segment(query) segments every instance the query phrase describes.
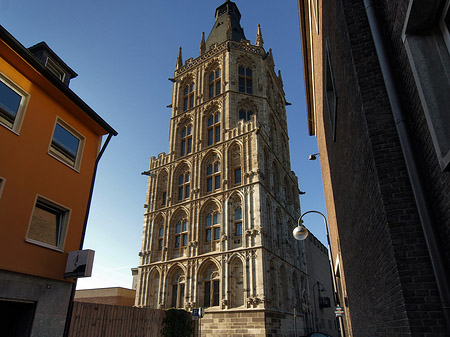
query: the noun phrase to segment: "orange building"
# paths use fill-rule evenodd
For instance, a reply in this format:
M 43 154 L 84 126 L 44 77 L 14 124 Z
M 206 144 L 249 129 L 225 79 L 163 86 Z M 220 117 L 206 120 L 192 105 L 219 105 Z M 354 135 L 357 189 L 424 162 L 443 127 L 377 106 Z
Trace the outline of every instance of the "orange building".
M 77 75 L 43 42 L 26 49 L 0 25 L 0 256 L 0 322 L 7 336 L 62 336 L 75 279 L 63 279 L 68 253 L 81 249 L 83 241 L 97 164 L 109 141 L 117 132 L 98 115 L 69 88 L 69 81 Z M 108 135 L 103 147 L 101 138 Z

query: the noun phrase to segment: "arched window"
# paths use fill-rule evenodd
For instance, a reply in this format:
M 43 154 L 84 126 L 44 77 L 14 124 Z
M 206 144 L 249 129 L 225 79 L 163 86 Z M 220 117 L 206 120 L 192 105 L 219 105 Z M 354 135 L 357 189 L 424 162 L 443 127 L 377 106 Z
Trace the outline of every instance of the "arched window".
M 168 291 L 167 302 L 170 303 L 170 307 L 175 308 L 184 308 L 185 286 L 185 280 L 184 273 L 178 266 L 175 270 L 170 273 L 168 285 Z
M 250 110 L 240 109 L 239 112 L 239 120 L 243 120 L 243 121 L 247 122 L 251 120 L 251 117 L 254 113 Z
M 220 231 L 221 223 L 221 216 L 219 212 L 215 211 L 212 212 L 207 214 L 205 220 L 205 240 L 208 244 L 208 242 L 214 243 L 220 240 L 220 235 L 221 229 Z
M 219 306 L 220 292 L 220 281 L 219 274 L 217 268 L 214 263 L 210 263 L 202 269 L 202 272 L 200 278 L 200 287 L 199 291 L 200 299 L 199 303 L 206 307 Z
M 194 102 L 194 83 L 189 83 L 184 87 L 183 98 L 183 111 L 193 108 Z
M 207 121 L 207 132 L 208 146 L 212 145 L 219 142 L 220 140 L 220 113 L 218 112 L 216 113 L 211 113 L 208 118 Z
M 181 129 L 180 140 L 180 147 L 181 145 L 180 153 L 181 157 L 191 153 L 192 151 L 192 125 L 187 125 Z
M 239 92 L 251 94 L 253 93 L 252 76 L 252 69 L 249 67 L 240 66 L 238 67 L 239 81 Z
M 185 219 L 181 219 L 176 223 L 175 230 L 175 243 L 174 248 L 186 247 L 188 242 L 188 221 Z
M 154 269 L 151 273 L 150 276 L 150 280 L 148 290 L 149 288 L 148 295 L 148 299 L 147 304 L 150 308 L 154 309 L 158 309 L 159 299 L 159 286 L 160 276 L 158 270 Z
M 209 99 L 213 98 L 221 93 L 221 72 L 220 68 L 213 70 L 209 73 L 208 78 L 208 85 Z
M 167 206 L 167 190 L 168 176 L 167 171 L 164 170 L 159 174 L 158 179 L 158 190 L 157 195 L 156 208 L 159 208 Z
M 241 159 L 241 150 L 239 145 L 235 144 L 231 149 L 230 152 L 231 164 L 230 171 L 232 175 L 233 175 L 231 180 L 233 184 L 233 185 L 237 185 L 241 184 L 242 180 Z
M 230 307 L 234 308 L 239 307 L 244 305 L 244 288 L 243 267 L 242 262 L 238 258 L 234 258 L 230 265 L 230 277 L 231 299 L 231 303 Z
M 185 199 L 190 197 L 190 173 L 191 172 L 188 171 L 181 173 L 178 178 L 178 201 L 181 201 Z
M 219 160 L 214 162 L 209 164 L 208 163 L 206 171 L 207 175 L 207 192 L 211 192 L 221 188 L 221 183 L 220 164 Z

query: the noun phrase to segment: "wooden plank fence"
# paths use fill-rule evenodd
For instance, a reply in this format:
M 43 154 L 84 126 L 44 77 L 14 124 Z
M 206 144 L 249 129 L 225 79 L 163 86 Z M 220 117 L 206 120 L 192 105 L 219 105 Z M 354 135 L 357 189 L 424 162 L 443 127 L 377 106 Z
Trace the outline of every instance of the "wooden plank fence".
M 165 311 L 156 309 L 142 308 L 78 302 L 74 302 L 72 317 L 70 326 L 69 337 L 161 337 L 160 331 L 162 327 L 162 321 L 165 315 Z

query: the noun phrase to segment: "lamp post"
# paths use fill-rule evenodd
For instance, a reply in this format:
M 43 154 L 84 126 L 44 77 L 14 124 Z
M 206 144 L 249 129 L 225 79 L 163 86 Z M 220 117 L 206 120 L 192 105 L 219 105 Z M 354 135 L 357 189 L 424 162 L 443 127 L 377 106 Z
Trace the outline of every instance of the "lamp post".
M 323 217 L 325 225 L 328 248 L 330 255 L 330 260 L 331 276 L 332 280 L 331 284 L 332 284 L 334 307 L 336 306 L 336 282 L 334 272 L 333 256 L 329 236 L 329 232 L 327 220 L 324 214 L 318 211 L 311 210 L 313 211 L 308 211 L 302 214 L 299 219 L 297 227 L 294 228 L 293 233 L 294 238 L 299 241 L 303 241 L 308 237 L 309 231 L 302 223 L 302 220 L 304 216 L 311 213 L 315 213 L 320 215 Z M 317 314 L 316 317 L 317 320 Z M 313 291 L 314 293 L 314 288 Z

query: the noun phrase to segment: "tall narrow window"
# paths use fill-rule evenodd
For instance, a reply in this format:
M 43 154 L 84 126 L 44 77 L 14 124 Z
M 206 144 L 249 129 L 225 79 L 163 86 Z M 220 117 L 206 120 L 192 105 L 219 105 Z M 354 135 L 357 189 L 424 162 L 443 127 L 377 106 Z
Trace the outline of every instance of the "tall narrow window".
M 164 227 L 162 226 L 159 227 L 158 238 L 157 249 L 158 251 L 162 251 L 163 245 L 164 231 Z
M 253 113 L 254 112 L 242 109 L 240 110 L 239 111 L 239 120 L 244 120 L 246 122 L 250 121 L 253 114 Z
M 240 184 L 241 182 L 241 168 L 239 167 L 237 168 L 235 168 L 234 173 L 234 184 Z
M 237 207 L 236 209 L 235 207 L 234 218 L 234 232 L 235 236 L 242 236 L 242 209 L 241 207 Z
M 205 241 L 208 242 L 212 242 L 220 240 L 220 228 L 221 218 L 220 213 L 216 212 L 212 212 L 212 213 L 207 214 L 206 218 L 205 231 L 206 229 L 205 237 Z
M 194 102 L 194 84 L 192 83 L 187 85 L 186 85 L 184 89 L 183 102 L 183 111 L 193 108 Z
M 184 126 L 181 130 L 181 135 L 180 139 L 181 143 L 181 151 L 179 155 L 184 156 L 191 153 L 192 151 L 192 125 Z
M 175 227 L 175 248 L 186 247 L 188 242 L 188 223 L 186 219 L 181 219 L 183 220 L 178 221 Z
M 202 303 L 204 307 L 219 306 L 220 292 L 220 287 L 219 274 L 216 267 L 211 263 L 202 274 L 202 278 L 201 287 L 204 289 L 200 289 L 200 303 Z M 203 302 L 201 297 L 203 294 Z
M 207 166 L 207 192 L 211 192 L 220 188 L 221 187 L 220 174 L 220 164 L 217 160 L 216 162 L 212 163 Z
M 168 285 L 169 287 L 167 296 L 170 301 L 171 307 L 176 308 L 184 308 L 185 292 L 185 278 L 180 268 L 177 268 L 176 272 L 172 272 L 168 280 Z
M 220 113 L 215 113 L 217 114 L 212 114 L 208 117 L 207 124 L 208 142 L 208 146 L 212 145 L 219 142 L 220 140 Z
M 179 176 L 178 181 L 178 200 L 181 201 L 185 199 L 190 197 L 190 173 L 188 172 L 184 172 Z
M 220 68 L 209 73 L 208 82 L 209 95 L 209 99 L 213 98 L 221 93 L 221 72 Z
M 239 66 L 238 70 L 239 76 L 239 92 L 251 94 L 253 93 L 252 76 L 252 69 L 248 67 Z

